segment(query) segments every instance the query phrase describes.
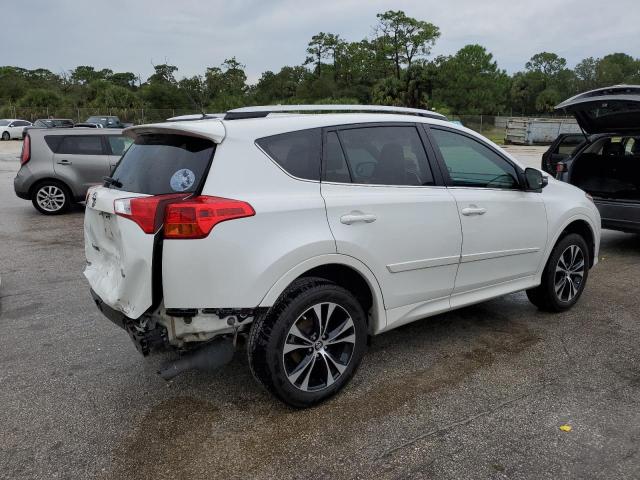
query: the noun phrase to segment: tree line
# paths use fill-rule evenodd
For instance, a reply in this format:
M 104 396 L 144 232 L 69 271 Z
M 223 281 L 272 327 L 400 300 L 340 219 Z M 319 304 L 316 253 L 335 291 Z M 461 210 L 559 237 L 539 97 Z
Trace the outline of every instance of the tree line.
M 370 37 L 357 41 L 348 41 L 338 34 L 321 32 L 311 38 L 306 48 L 307 58 L 302 65 L 284 66 L 278 72 L 266 71 L 255 84 L 248 84 L 244 65 L 233 55 L 220 65 L 206 68 L 203 74 L 177 79 L 178 66 L 166 64 L 154 65 L 154 73 L 144 81 L 133 72 L 115 72 L 110 69 L 97 70 L 91 66 L 82 66 L 57 74 L 42 68 L 31 70 L 13 66 L 0 67 L 0 106 L 67 108 L 140 108 L 157 109 L 176 108 L 198 112 L 220 112 L 236 107 L 255 104 L 340 103 L 392 105 L 434 109 L 447 114 L 549 114 L 560 101 L 582 91 L 622 83 L 640 83 L 640 60 L 624 53 L 613 53 L 600 58 L 586 57 L 573 68 L 568 68 L 566 59 L 552 52 L 538 52 L 526 62 L 523 70 L 511 75 L 499 68 L 491 53 L 479 44 L 466 45 L 453 55 L 431 57 L 431 51 L 440 36 L 440 29 L 432 23 L 407 16 L 404 12 L 391 10 L 377 15 Z

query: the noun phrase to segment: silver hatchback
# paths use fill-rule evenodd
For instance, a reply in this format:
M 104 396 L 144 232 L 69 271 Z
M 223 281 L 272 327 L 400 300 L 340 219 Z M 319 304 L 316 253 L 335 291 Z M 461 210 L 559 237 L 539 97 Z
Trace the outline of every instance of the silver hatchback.
M 122 135 L 122 130 L 70 129 L 59 130 L 45 129 L 29 129 L 25 137 L 20 158 L 21 167 L 14 180 L 14 189 L 17 196 L 24 199 L 31 200 L 35 208 L 40 212 L 47 215 L 59 214 L 68 211 L 72 203 L 84 201 L 87 191 L 90 186 L 102 183 L 104 177 L 108 176 L 130 144 L 132 140 Z

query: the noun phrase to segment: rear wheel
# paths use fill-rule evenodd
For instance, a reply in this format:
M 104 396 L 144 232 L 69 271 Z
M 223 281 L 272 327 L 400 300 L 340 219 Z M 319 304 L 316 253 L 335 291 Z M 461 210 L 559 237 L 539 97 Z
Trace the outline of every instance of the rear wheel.
M 10 136 L 9 132 L 6 131 L 2 133 L 2 140 L 6 141 L 10 140 Z
M 66 186 L 59 182 L 51 181 L 47 181 L 40 184 L 34 189 L 32 197 L 32 202 L 35 208 L 41 213 L 47 215 L 51 215 L 62 214 L 69 210 L 71 203 L 71 196 L 70 192 Z
M 589 250 L 586 242 L 582 236 L 572 233 L 564 237 L 557 243 L 552 252 L 543 272 L 541 285 L 526 292 L 529 300 L 541 310 L 556 312 L 568 310 L 578 301 L 585 287 L 589 271 Z
M 367 331 L 365 313 L 356 298 L 347 290 L 331 282 L 317 278 L 307 278 L 295 281 L 283 294 L 275 306 L 265 315 L 254 322 L 249 340 L 248 351 L 250 367 L 256 379 L 281 401 L 296 408 L 308 407 L 326 400 L 340 390 L 350 379 L 356 370 L 365 352 Z

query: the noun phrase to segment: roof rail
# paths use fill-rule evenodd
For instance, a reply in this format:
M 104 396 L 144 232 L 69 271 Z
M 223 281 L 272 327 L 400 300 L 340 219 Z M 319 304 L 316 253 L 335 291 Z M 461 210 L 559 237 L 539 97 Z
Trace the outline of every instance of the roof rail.
M 253 118 L 262 118 L 267 116 L 271 113 L 283 113 L 288 112 L 292 113 L 303 112 L 365 112 L 395 114 L 413 115 L 435 119 L 446 120 L 446 116 L 432 111 L 412 108 L 374 105 L 332 105 L 280 105 L 258 106 L 246 107 L 229 110 L 224 117 L 225 120 L 231 120 Z
M 177 116 L 172 117 L 165 120 L 167 122 L 188 121 L 192 121 L 208 119 L 221 119 L 225 117 L 225 113 L 202 113 L 198 114 L 193 114 Z

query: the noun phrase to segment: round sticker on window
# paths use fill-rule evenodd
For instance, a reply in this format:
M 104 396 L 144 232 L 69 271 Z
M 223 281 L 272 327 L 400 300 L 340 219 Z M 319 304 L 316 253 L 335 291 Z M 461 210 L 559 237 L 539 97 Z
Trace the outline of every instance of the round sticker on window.
M 170 180 L 170 185 L 172 190 L 181 192 L 187 190 L 191 188 L 195 182 L 195 174 L 191 170 L 187 169 L 181 169 L 174 173 Z

